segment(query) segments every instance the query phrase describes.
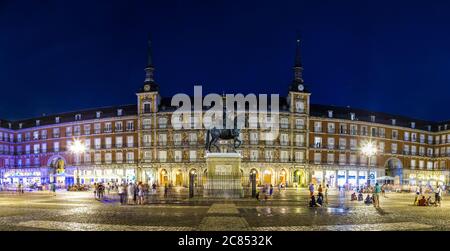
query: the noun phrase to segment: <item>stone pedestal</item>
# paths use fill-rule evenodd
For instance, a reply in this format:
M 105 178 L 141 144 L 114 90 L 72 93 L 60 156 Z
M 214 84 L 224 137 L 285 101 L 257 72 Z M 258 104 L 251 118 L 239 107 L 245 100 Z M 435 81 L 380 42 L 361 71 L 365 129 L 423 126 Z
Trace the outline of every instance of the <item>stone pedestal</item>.
M 205 157 L 207 166 L 207 173 L 206 182 L 204 185 L 204 197 L 209 198 L 239 198 L 243 197 L 243 190 L 241 182 L 241 174 L 240 169 L 242 156 L 238 153 L 207 153 Z

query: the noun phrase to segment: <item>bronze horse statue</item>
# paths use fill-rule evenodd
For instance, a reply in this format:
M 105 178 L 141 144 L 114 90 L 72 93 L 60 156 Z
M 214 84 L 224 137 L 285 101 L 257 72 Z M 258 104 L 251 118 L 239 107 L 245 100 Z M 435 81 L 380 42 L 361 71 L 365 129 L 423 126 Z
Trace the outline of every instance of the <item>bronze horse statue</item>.
M 217 143 L 220 139 L 225 140 L 233 140 L 233 145 L 234 149 L 239 148 L 242 143 L 243 142 L 239 139 L 240 129 L 218 129 L 215 127 L 207 130 L 206 141 L 205 149 L 211 152 L 211 146 L 213 146 L 218 150 L 216 151 L 220 152 L 220 149 Z M 238 143 L 238 145 L 235 144 Z

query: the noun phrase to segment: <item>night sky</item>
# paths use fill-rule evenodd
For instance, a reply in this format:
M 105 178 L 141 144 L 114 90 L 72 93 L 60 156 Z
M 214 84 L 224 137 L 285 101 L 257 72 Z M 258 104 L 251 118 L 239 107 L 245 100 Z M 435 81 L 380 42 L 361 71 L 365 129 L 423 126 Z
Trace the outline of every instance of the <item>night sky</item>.
M 188 0 L 142 1 L 21 1 L 0 0 L 0 119 L 16 119 L 96 107 L 136 103 L 135 92 L 143 85 L 147 38 L 150 32 L 152 39 L 156 81 L 160 84 L 161 94 L 167 97 L 179 92 L 192 93 L 194 84 L 202 84 L 204 93 L 278 93 L 285 96 L 292 79 L 296 33 L 300 32 L 302 39 L 302 58 L 307 88 L 312 92 L 311 101 L 315 103 L 355 107 L 437 121 L 450 119 L 450 112 L 448 104 L 450 89 L 450 1 L 230 1 L 192 1 Z

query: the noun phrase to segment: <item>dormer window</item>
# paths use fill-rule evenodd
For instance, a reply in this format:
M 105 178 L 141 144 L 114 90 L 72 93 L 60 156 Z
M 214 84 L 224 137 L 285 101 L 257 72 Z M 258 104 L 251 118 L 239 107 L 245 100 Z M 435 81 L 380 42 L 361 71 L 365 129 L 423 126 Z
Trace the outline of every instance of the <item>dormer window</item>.
M 117 116 L 122 116 L 123 114 L 123 109 L 118 109 L 117 112 Z
M 426 126 L 428 127 L 428 131 L 431 131 L 431 125 Z
M 55 117 L 55 123 L 60 123 L 60 117 Z
M 96 118 L 100 118 L 101 116 L 101 111 L 97 111 L 96 114 Z
M 334 111 L 330 110 L 328 112 L 328 117 L 331 118 L 333 117 L 333 112 Z
M 396 124 L 396 119 L 392 119 L 392 125 L 395 126 Z
M 444 125 L 444 130 L 447 130 L 447 124 Z
M 22 129 L 23 125 L 23 123 L 19 123 L 19 129 Z
M 355 120 L 355 113 L 350 113 L 350 118 L 351 120 Z
M 375 122 L 375 117 L 376 116 L 372 115 L 370 116 L 371 122 Z
M 414 129 L 415 127 L 415 122 L 411 122 L 411 128 Z
M 441 125 L 438 126 L 438 131 L 441 131 Z
M 75 118 L 76 121 L 81 120 L 81 114 L 77 114 L 76 113 Z
M 8 128 L 11 129 L 12 125 L 11 123 L 8 123 Z
M 40 126 L 40 120 L 36 120 L 36 122 L 35 120 L 36 126 Z

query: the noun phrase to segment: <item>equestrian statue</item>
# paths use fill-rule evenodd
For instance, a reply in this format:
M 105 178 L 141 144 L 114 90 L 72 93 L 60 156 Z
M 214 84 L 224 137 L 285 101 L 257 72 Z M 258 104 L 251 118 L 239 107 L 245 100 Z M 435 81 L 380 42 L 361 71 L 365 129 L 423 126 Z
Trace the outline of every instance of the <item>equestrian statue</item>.
M 240 133 L 240 129 L 238 129 L 236 124 L 237 124 L 235 119 L 234 124 L 234 128 L 232 129 L 217 129 L 216 127 L 207 130 L 206 141 L 205 147 L 207 151 L 211 152 L 211 147 L 213 146 L 216 148 L 217 152 L 220 152 L 220 148 L 218 145 L 219 140 L 233 140 L 233 147 L 234 151 L 241 146 L 242 142 L 239 138 Z

